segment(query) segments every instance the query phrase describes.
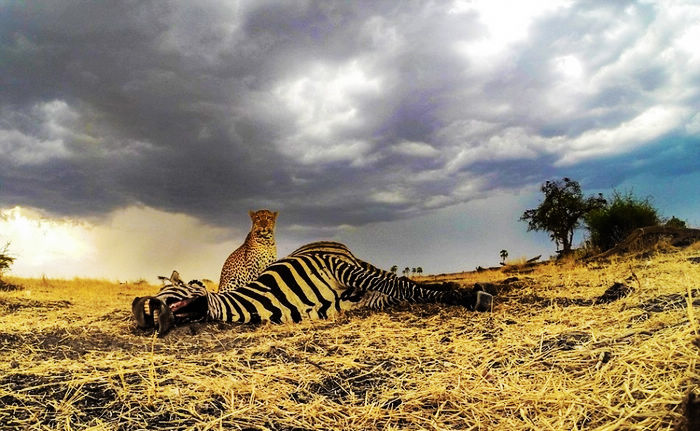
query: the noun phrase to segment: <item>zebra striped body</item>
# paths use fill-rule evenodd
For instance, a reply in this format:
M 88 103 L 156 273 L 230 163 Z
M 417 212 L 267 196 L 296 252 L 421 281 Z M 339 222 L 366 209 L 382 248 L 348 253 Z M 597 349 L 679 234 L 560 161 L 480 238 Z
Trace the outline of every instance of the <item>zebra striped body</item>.
M 380 273 L 382 277 L 395 277 L 395 274 L 381 270 L 355 257 L 345 245 L 337 242 L 324 241 L 311 243 L 301 247 L 294 251 L 290 256 L 322 253 L 336 256 L 341 259 L 345 258 L 351 263 L 362 267 L 369 268 Z M 368 308 L 376 310 L 381 310 L 399 303 L 403 301 L 378 291 L 357 290 L 359 291 L 347 291 L 345 295 L 344 302 L 356 303 L 354 307 L 346 305 L 341 308 Z
M 262 272 L 256 280 L 236 290 L 220 293 L 207 292 L 204 297 L 197 284 L 193 282 L 167 286 L 155 297 L 172 304 L 170 308 L 182 313 L 205 314 L 209 319 L 245 323 L 257 323 L 263 321 L 270 321 L 275 323 L 296 322 L 306 319 L 325 319 L 344 309 L 370 305 L 383 306 L 402 301 L 422 303 L 435 302 L 465 306 L 472 309 L 479 308 L 479 298 L 490 301 L 490 295 L 461 289 L 438 290 L 379 269 L 355 257 L 343 244 L 332 242 L 318 242 L 303 246 L 284 258 L 273 263 Z M 172 303 L 178 299 L 187 304 Z M 192 292 L 187 291 L 187 286 L 193 286 Z

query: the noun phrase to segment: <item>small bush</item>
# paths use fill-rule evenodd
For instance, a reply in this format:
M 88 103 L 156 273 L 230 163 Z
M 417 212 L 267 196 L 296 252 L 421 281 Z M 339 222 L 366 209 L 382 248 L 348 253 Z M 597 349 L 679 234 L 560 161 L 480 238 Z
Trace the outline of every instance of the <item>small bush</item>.
M 649 199 L 639 199 L 631 193 L 624 194 L 615 192 L 611 201 L 602 208 L 592 211 L 585 216 L 585 222 L 590 234 L 590 241 L 592 245 L 604 251 L 610 249 L 623 240 L 636 228 L 660 225 L 660 219 L 657 209 L 650 203 Z
M 4 246 L 4 247 L 0 252 L 0 277 L 4 271 L 4 270 L 9 269 L 10 265 L 14 262 L 15 258 L 9 255 L 8 252 L 9 243 Z
M 687 228 L 686 222 L 674 216 L 673 216 L 665 222 L 665 226 L 670 227 L 684 229 L 682 228 Z
M 18 285 L 4 281 L 4 280 L 0 279 L 0 291 L 13 291 L 20 290 L 24 289 L 24 287 L 20 285 Z

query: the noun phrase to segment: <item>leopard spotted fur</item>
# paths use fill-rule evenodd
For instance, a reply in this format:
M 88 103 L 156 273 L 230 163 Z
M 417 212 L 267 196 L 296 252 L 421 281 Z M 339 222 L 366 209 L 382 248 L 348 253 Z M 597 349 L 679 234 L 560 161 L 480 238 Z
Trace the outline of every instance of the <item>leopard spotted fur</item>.
M 257 278 L 260 273 L 270 264 L 277 260 L 277 251 L 274 233 L 275 224 L 278 213 L 264 209 L 255 212 L 249 211 L 252 222 L 252 227 L 243 244 L 229 255 L 224 264 L 221 272 L 218 291 L 223 292 L 233 290 L 246 285 Z

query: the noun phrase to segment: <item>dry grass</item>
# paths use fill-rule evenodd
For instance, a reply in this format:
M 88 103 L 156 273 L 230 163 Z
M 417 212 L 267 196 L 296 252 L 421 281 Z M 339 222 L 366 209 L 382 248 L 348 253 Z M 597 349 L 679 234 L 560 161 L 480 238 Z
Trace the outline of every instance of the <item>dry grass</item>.
M 328 429 L 365 430 L 369 429 L 650 430 L 684 428 L 684 401 L 691 391 L 698 391 L 698 319 L 700 266 L 687 259 L 699 255 L 697 246 L 683 252 L 656 255 L 640 260 L 616 260 L 608 264 L 539 265 L 533 273 L 521 274 L 490 271 L 441 277 L 465 283 L 494 282 L 515 276 L 520 279 L 512 290 L 503 292 L 491 314 L 475 314 L 455 307 L 417 306 L 376 313 L 361 311 L 342 315 L 334 320 L 284 325 L 243 326 L 219 323 L 197 324 L 178 328 L 162 340 L 136 329 L 129 312 L 132 297 L 155 292 L 156 285 L 117 285 L 101 281 L 9 279 L 25 289 L 0 291 L 0 427 L 11 429 Z M 596 297 L 616 281 L 635 288 L 629 296 L 608 304 L 582 305 L 577 300 Z
M 522 257 L 508 259 L 505 261 L 505 265 L 508 266 L 522 266 L 526 264 L 528 260 L 528 256 L 520 256 Z

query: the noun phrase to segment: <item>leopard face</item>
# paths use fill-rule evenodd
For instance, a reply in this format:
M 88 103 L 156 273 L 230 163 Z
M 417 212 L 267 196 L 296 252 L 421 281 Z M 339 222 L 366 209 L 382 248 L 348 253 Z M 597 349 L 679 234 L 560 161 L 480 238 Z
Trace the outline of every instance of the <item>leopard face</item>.
M 275 212 L 264 209 L 263 210 L 253 211 L 248 211 L 252 221 L 252 226 L 251 231 L 255 237 L 269 239 L 273 238 L 275 225 L 278 212 Z

